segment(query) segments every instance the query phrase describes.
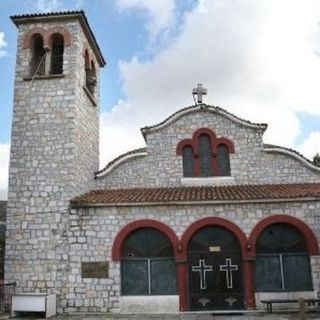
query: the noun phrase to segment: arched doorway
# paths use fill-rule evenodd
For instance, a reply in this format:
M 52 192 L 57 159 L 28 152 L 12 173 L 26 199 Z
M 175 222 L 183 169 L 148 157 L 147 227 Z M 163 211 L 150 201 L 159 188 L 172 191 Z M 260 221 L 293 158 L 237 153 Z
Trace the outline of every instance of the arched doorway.
M 242 264 L 241 247 L 236 235 L 223 226 L 213 225 L 209 225 L 201 228 L 194 233 L 190 239 L 188 245 L 188 268 L 189 290 L 189 305 L 191 310 L 238 310 L 244 308 L 243 275 Z

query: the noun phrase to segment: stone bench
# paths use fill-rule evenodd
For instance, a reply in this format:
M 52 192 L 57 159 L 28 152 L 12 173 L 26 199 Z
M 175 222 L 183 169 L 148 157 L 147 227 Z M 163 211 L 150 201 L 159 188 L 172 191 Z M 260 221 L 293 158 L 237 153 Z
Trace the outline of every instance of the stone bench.
M 18 312 L 41 312 L 45 313 L 45 318 L 49 318 L 56 315 L 56 294 L 38 293 L 22 293 L 18 294 L 14 294 L 12 297 L 12 302 L 11 315 L 16 316 Z

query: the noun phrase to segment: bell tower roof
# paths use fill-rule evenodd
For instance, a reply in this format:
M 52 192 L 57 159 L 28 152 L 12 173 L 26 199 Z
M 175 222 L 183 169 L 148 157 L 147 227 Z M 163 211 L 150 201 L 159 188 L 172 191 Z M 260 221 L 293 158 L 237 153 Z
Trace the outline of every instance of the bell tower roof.
M 14 15 L 10 17 L 13 22 L 17 27 L 21 24 L 34 23 L 38 22 L 53 21 L 65 20 L 72 19 L 76 19 L 79 21 L 86 36 L 99 63 L 100 67 L 104 67 L 106 65 L 106 61 L 103 56 L 96 39 L 90 26 L 87 18 L 83 10 L 78 11 L 67 11 L 59 12 L 39 13 L 19 15 Z

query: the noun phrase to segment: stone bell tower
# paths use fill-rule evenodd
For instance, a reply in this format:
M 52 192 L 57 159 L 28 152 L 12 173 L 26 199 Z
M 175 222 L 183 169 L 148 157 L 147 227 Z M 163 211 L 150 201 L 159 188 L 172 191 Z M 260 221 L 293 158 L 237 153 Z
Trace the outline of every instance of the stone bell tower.
M 57 13 L 21 15 L 10 17 L 18 29 L 18 40 L 15 81 L 10 162 L 9 179 L 5 277 L 9 281 L 17 281 L 17 291 L 57 291 L 63 305 L 64 286 L 70 275 L 68 241 L 68 215 L 69 201 L 73 196 L 91 188 L 95 172 L 99 166 L 99 68 L 106 64 L 83 10 Z

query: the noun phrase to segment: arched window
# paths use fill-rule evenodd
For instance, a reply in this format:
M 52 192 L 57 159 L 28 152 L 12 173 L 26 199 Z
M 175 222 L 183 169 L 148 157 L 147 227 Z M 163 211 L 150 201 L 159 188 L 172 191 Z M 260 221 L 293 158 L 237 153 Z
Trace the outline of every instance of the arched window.
M 230 171 L 230 165 L 229 152 L 228 147 L 224 144 L 220 144 L 218 145 L 217 156 L 218 172 L 220 176 L 230 176 L 231 172 Z
M 194 158 L 193 151 L 192 147 L 187 145 L 183 149 L 183 173 L 184 177 L 193 177 L 194 175 Z
M 131 233 L 127 238 L 122 249 L 121 272 L 122 295 L 167 295 L 176 294 L 177 290 L 176 275 L 176 267 L 173 255 L 173 249 L 171 241 L 159 230 L 152 228 L 141 228 Z
M 212 157 L 212 150 L 211 141 L 210 137 L 206 134 L 202 134 L 199 138 L 199 147 L 200 167 L 200 176 L 208 177 L 209 176 L 213 176 Z
M 85 79 L 86 87 L 88 87 L 89 78 L 90 66 L 89 54 L 87 48 L 85 51 L 85 77 L 86 75 Z
M 64 39 L 62 35 L 58 33 L 56 33 L 51 36 L 52 49 L 51 52 L 51 66 L 50 73 L 53 74 L 62 74 L 63 72 L 63 63 L 64 43 Z
M 87 50 L 85 52 L 85 64 L 86 82 L 86 86 L 92 95 L 95 93 L 95 88 L 97 83 L 96 70 L 95 66 L 93 61 L 89 62 L 89 54 Z
M 302 234 L 293 226 L 283 223 L 275 223 L 265 228 L 261 233 L 256 243 L 256 268 L 255 273 L 256 291 L 301 291 L 312 290 L 312 280 L 311 275 L 310 260 L 305 240 Z
M 214 132 L 207 128 L 201 128 L 194 132 L 192 139 L 185 139 L 179 142 L 177 149 L 177 154 L 183 156 L 183 171 L 184 177 L 194 177 L 192 176 L 201 177 L 224 176 L 230 176 L 231 173 L 229 153 L 234 153 L 234 146 L 231 141 L 223 137 L 217 138 Z
M 31 66 L 30 70 L 31 76 L 38 75 L 44 75 L 45 71 L 45 58 L 46 52 L 43 45 L 43 36 L 37 33 L 33 35 L 31 40 L 32 44 L 32 55 L 31 62 L 30 66 Z

